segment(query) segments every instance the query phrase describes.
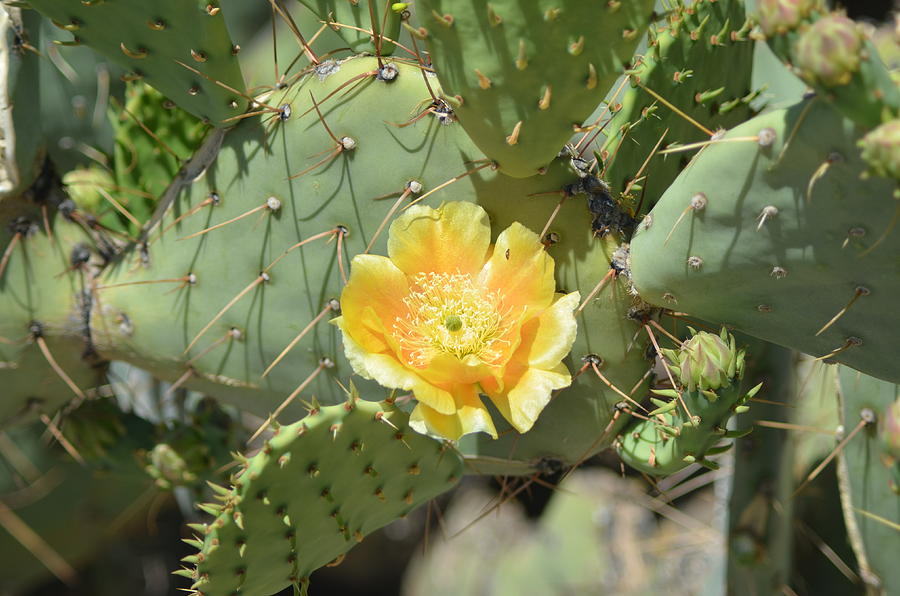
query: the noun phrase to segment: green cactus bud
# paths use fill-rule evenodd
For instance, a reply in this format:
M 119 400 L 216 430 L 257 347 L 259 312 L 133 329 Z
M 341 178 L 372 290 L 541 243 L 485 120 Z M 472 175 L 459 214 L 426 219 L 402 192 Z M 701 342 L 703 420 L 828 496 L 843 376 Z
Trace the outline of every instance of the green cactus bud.
M 797 28 L 804 19 L 815 9 L 821 8 L 821 2 L 817 0 L 758 0 L 757 5 L 758 19 L 760 26 L 767 37 L 778 34 L 783 34 L 790 30 Z
M 116 186 L 112 176 L 108 171 L 98 167 L 90 167 L 88 168 L 78 168 L 70 171 L 64 175 L 63 182 L 69 195 L 79 208 L 91 213 L 97 214 L 104 202 L 104 198 L 98 189 L 108 190 Z
M 869 172 L 876 175 L 900 180 L 900 119 L 895 119 L 882 124 L 865 135 L 858 143 L 862 151 L 862 157 L 869 166 Z
M 801 36 L 795 48 L 795 63 L 805 81 L 811 84 L 820 84 L 830 88 L 848 84 L 860 67 L 865 39 L 863 34 L 852 20 L 841 14 L 833 14 L 820 19 Z
M 161 443 L 154 446 L 152 450 L 146 455 L 148 463 L 144 469 L 155 481 L 158 487 L 167 490 L 174 486 L 189 485 L 194 483 L 197 479 L 196 475 L 189 469 L 189 465 L 179 453 L 169 445 L 165 443 Z
M 698 389 L 703 392 L 729 386 L 734 378 L 742 377 L 744 365 L 744 350 L 736 350 L 734 338 L 723 329 L 720 335 L 704 332 L 691 331 L 695 334 L 678 350 L 662 350 L 664 355 L 670 362 L 669 367 L 687 389 L 693 391 Z

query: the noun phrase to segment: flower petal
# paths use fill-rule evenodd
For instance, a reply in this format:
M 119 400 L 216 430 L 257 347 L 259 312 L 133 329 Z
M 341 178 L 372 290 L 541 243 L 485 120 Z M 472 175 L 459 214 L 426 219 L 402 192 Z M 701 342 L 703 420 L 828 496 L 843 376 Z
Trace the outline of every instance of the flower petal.
M 490 247 L 490 226 L 487 214 L 479 205 L 466 202 L 453 202 L 444 204 L 437 209 L 418 205 L 414 206 L 395 219 L 390 228 L 388 247 L 389 256 L 400 270 L 411 276 L 421 272 L 477 274 L 485 262 Z
M 409 287 L 405 274 L 387 258 L 382 256 L 364 254 L 353 257 L 350 278 L 341 295 L 340 304 L 346 327 L 352 332 L 362 321 L 366 310 L 369 306 L 387 328 L 399 316 L 405 315 L 407 308 L 403 300 L 409 294 Z
M 546 310 L 523 325 L 521 333 L 521 342 L 514 356 L 515 359 L 528 366 L 544 369 L 551 369 L 560 363 L 570 352 L 577 333 L 577 322 L 573 314 L 580 302 L 580 295 L 577 291 L 566 295 L 562 295 Z
M 506 378 L 504 390 L 496 394 L 488 393 L 489 397 L 503 415 L 518 432 L 523 433 L 529 431 L 541 412 L 551 399 L 553 390 L 567 387 L 571 382 L 571 376 L 565 365 L 561 363 L 550 370 L 531 368 L 519 368 Z
M 500 233 L 492 254 L 479 275 L 480 281 L 491 291 L 497 291 L 504 298 L 504 306 L 513 309 L 517 316 L 528 310 L 540 311 L 550 306 L 555 294 L 554 263 L 540 242 L 538 235 L 515 221 L 510 227 Z
M 343 333 L 343 341 L 345 354 L 355 372 L 364 378 L 371 379 L 386 387 L 401 389 L 413 392 L 417 400 L 427 404 L 437 412 L 444 414 L 453 414 L 457 408 L 453 395 L 448 391 L 427 382 L 413 371 L 401 364 L 393 353 L 373 353 L 366 350 L 356 342 L 352 335 L 347 332 L 347 320 L 343 318 L 335 320 Z
M 453 440 L 458 440 L 462 435 L 477 432 L 485 432 L 497 439 L 497 433 L 489 412 L 478 394 L 474 385 L 456 385 L 454 389 L 454 395 L 458 403 L 456 412 L 448 415 L 440 413 L 425 404 L 420 402 L 411 414 L 409 423 L 412 428 L 420 433 L 434 435 Z

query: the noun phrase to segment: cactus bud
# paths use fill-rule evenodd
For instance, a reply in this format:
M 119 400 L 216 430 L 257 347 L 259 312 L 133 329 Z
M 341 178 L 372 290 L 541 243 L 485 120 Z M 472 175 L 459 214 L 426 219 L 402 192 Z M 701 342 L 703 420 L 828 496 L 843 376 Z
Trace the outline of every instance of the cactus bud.
M 885 123 L 872 130 L 858 142 L 862 150 L 862 157 L 869 166 L 869 171 L 876 175 L 900 180 L 900 118 Z
M 896 460 L 900 461 L 900 400 L 896 400 L 886 408 L 882 419 L 881 438 L 884 450 L 887 455 Z
M 821 2 L 817 0 L 757 0 L 758 19 L 760 26 L 767 37 L 777 34 L 783 34 L 790 30 L 795 29 L 813 10 L 821 7 Z
M 661 350 L 670 362 L 670 368 L 688 390 L 693 391 L 698 389 L 702 391 L 719 389 L 730 385 L 733 379 L 742 377 L 744 365 L 744 351 L 736 349 L 734 337 L 729 335 L 724 329 L 720 335 L 704 332 L 694 332 L 693 336 L 685 342 L 679 350 Z
M 865 39 L 863 34 L 852 20 L 840 14 L 833 14 L 820 19 L 802 35 L 796 45 L 795 63 L 806 83 L 823 85 L 827 87 L 843 86 L 849 83 L 854 73 L 859 70 Z

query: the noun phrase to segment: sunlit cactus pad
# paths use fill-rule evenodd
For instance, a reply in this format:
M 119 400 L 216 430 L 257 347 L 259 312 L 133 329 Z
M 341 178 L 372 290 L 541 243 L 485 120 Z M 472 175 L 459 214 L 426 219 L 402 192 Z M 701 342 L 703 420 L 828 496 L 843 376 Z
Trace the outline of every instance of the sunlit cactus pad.
M 463 467 L 459 456 L 450 447 L 408 429 L 406 414 L 390 404 L 358 401 L 354 398 L 344 404 L 312 410 L 304 420 L 276 429 L 276 434 L 236 473 L 232 490 L 218 489 L 221 505 L 203 506 L 207 511 L 218 514 L 215 520 L 202 526 L 192 526 L 198 534 L 199 553 L 186 559 L 197 568 L 178 572 L 192 579 L 196 595 L 211 596 L 237 594 L 258 595 L 271 594 L 291 585 L 306 585 L 311 572 L 337 559 L 368 534 L 456 485 Z

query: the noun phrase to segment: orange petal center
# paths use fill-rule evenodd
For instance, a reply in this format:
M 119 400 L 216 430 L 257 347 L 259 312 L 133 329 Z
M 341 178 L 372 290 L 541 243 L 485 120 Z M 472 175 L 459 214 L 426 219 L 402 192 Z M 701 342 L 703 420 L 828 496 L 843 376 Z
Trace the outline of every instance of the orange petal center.
M 504 337 L 511 323 L 499 292 L 487 290 L 468 273 L 428 273 L 417 273 L 410 281 L 410 294 L 403 300 L 408 313 L 395 319 L 393 330 L 404 358 L 410 366 L 426 368 L 434 357 L 440 354 L 449 354 L 461 359 L 473 355 L 486 364 L 499 360 L 510 343 Z

